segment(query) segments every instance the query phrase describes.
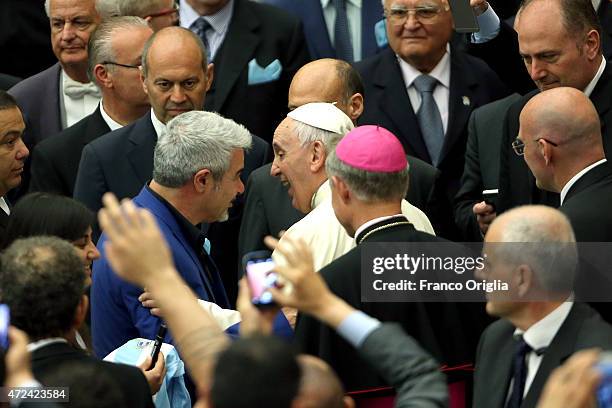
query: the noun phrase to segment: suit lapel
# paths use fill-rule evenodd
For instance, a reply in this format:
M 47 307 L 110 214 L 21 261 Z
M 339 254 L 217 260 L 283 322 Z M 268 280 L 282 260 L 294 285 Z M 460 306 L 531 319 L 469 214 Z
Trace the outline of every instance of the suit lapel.
M 395 132 L 405 148 L 408 147 L 407 152 L 428 162 L 431 162 L 428 151 L 423 140 L 416 117 L 409 99 L 399 64 L 395 55 L 391 49 L 387 49 L 384 53 L 374 79 L 374 85 L 382 89 L 382 98 L 379 99 L 379 107 L 381 112 L 388 116 L 395 126 Z
M 152 177 L 153 157 L 154 148 L 157 140 L 157 136 L 150 117 L 151 112 L 147 112 L 147 114 L 134 123 L 133 127 L 130 132 L 128 138 L 132 145 L 126 154 L 129 161 L 139 181 L 143 185 L 149 181 Z
M 233 14 L 225 39 L 217 57 L 219 64 L 219 69 L 215 69 L 215 81 L 214 111 L 220 111 L 230 92 L 252 57 L 257 46 L 260 41 L 256 31 L 260 24 L 255 15 L 248 15 L 248 11 L 244 8 L 249 5 L 243 0 L 235 0 Z M 262 64 L 267 61 L 257 61 Z
M 507 396 L 512 375 L 512 362 L 514 354 L 514 342 L 512 336 L 509 336 L 503 346 L 498 350 L 496 362 L 491 373 L 490 382 L 488 382 L 488 387 L 491 392 L 489 395 L 491 407 L 497 407 L 501 408 L 505 406 L 505 401 Z
M 589 171 L 577 180 L 570 188 L 566 195 L 564 203 L 566 202 L 574 196 L 580 194 L 584 190 L 589 187 L 607 177 L 611 177 L 612 173 L 609 162 L 604 163 L 599 165 Z
M 375 24 L 382 20 L 383 14 L 382 6 L 380 1 L 374 0 L 376 1 L 363 1 L 361 10 L 362 24 L 362 34 L 361 38 L 362 42 L 362 59 L 368 58 L 366 56 L 374 55 L 379 49 L 376 39 L 374 30 Z M 312 1 L 320 4 L 320 0 L 314 0 Z
M 327 27 L 323 13 L 320 0 L 305 0 L 299 3 L 301 8 L 299 15 L 302 19 L 305 31 L 311 39 L 310 44 L 313 48 L 313 57 L 318 56 L 335 56 L 335 50 L 330 40 Z
M 83 146 L 84 146 L 98 137 L 103 134 L 110 132 L 110 128 L 104 120 L 102 116 L 100 110 L 101 109 L 100 105 L 98 107 L 90 116 L 87 123 L 86 128 L 81 140 Z

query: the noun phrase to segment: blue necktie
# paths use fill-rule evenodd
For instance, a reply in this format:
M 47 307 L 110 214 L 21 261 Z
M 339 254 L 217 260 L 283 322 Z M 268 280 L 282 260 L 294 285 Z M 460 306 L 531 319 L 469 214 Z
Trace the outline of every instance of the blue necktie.
M 441 116 L 438 108 L 433 96 L 433 92 L 438 82 L 434 77 L 424 74 L 417 76 L 413 83 L 414 86 L 420 94 L 421 98 L 421 103 L 417 114 L 417 118 L 423 138 L 427 148 L 433 165 L 437 167 L 439 163 L 442 148 L 444 140 L 444 131 Z
M 205 47 L 207 58 L 208 63 L 212 62 L 211 61 L 211 52 L 208 39 L 206 35 L 207 31 L 212 28 L 209 22 L 203 17 L 199 17 L 191 26 L 190 28 L 195 34 L 199 36 L 203 43 Z
M 346 11 L 346 0 L 332 0 L 336 13 L 334 28 L 334 42 L 337 58 L 349 62 L 354 62 L 352 41 L 350 35 L 348 19 Z
M 527 374 L 527 369 L 526 356 L 532 349 L 523 339 L 522 335 L 516 339 L 515 352 L 513 362 L 513 384 L 510 396 L 506 404 L 506 408 L 519 408 L 523 398 Z

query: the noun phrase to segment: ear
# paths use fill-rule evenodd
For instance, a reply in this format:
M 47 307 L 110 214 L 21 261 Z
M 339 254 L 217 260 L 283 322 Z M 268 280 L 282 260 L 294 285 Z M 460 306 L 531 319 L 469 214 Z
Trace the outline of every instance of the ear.
M 82 296 L 76 308 L 73 320 L 73 325 L 74 329 L 78 330 L 86 319 L 89 304 L 89 300 L 86 295 L 82 295 Z
M 214 182 L 212 176 L 212 174 L 209 169 L 202 169 L 197 172 L 192 179 L 195 192 L 202 193 L 209 189 L 213 188 Z
M 544 140 L 545 139 L 541 139 L 537 141 L 538 145 L 538 150 L 540 154 L 543 158 L 547 167 L 552 162 L 553 146 L 549 143 Z
M 527 294 L 533 291 L 534 287 L 534 276 L 533 271 L 529 265 L 525 264 L 522 264 L 517 267 L 515 271 L 517 274 L 517 282 L 518 294 L 521 300 L 528 300 L 525 298 Z
M 322 141 L 316 141 L 312 143 L 312 147 L 310 151 L 310 168 L 313 173 L 316 173 L 325 168 L 326 153 L 326 149 Z
M 599 54 L 600 56 L 600 51 L 601 41 L 599 33 L 595 30 L 592 30 L 587 33 L 583 46 L 584 51 L 589 59 L 591 61 L 595 59 Z
M 149 95 L 148 88 L 147 89 L 146 79 L 143 73 L 142 66 L 140 69 L 140 78 L 143 88 L 144 92 L 148 95 Z
M 101 64 L 97 64 L 94 68 L 93 72 L 95 81 L 102 88 L 113 88 L 112 78 L 112 74 L 109 73 L 105 66 Z
M 364 99 L 362 94 L 356 93 L 350 97 L 349 102 L 349 115 L 350 119 L 354 122 L 362 115 L 364 108 Z
M 212 84 L 214 77 L 214 65 L 213 63 L 209 63 L 207 67 L 206 76 L 206 92 L 208 92 Z

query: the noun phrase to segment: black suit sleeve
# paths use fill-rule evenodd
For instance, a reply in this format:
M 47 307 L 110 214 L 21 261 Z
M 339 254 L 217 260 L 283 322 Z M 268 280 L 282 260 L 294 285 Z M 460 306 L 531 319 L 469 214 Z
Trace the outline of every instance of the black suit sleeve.
M 266 249 L 262 240 L 265 236 L 270 234 L 264 208 L 263 200 L 260 189 L 256 187 L 259 185 L 254 180 L 252 176 L 248 179 L 246 187 L 244 209 L 238 239 L 239 263 L 246 252 Z

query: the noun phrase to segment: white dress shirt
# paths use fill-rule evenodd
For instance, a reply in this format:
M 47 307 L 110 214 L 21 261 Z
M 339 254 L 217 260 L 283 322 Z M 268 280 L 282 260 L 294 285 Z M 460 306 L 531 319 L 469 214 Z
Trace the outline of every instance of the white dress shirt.
M 608 161 L 604 158 L 588 166 L 579 172 L 570 179 L 565 185 L 561 191 L 560 196 L 560 206 L 564 203 L 566 196 L 572 186 L 584 175 L 589 171 L 594 168 Z
M 124 127 L 122 125 L 111 118 L 105 110 L 104 107 L 103 101 L 101 101 L 100 104 L 100 112 L 102 117 L 105 122 L 109 127 L 111 131 Z
M 361 60 L 362 56 L 362 4 L 362 0 L 346 0 L 346 11 L 349 27 L 349 32 L 353 48 L 353 56 L 355 61 Z M 321 0 L 321 6 L 331 44 L 334 45 L 335 39 L 335 33 L 334 29 L 335 25 L 336 11 L 333 2 L 330 0 Z
M 10 209 L 4 197 L 0 197 L 0 208 L 8 215 L 10 215 Z
M 441 116 L 444 133 L 446 134 L 448 126 L 450 85 L 450 49 L 447 45 L 447 51 L 429 75 L 437 79 L 438 83 L 433 92 L 433 96 Z M 404 81 L 414 113 L 416 114 L 421 104 L 421 95 L 413 85 L 414 80 L 422 73 L 413 67 L 398 56 L 399 63 L 402 73 Z
M 71 126 L 85 117 L 93 113 L 100 101 L 101 97 L 98 89 L 97 94 L 91 93 L 87 93 L 78 98 L 68 96 L 65 91 L 67 86 L 85 86 L 90 87 L 93 91 L 97 89 L 93 83 L 83 84 L 70 78 L 62 68 L 60 78 L 60 85 L 59 89 L 60 97 L 60 109 L 63 129 Z
M 212 29 L 206 30 L 206 35 L 208 42 L 209 50 L 212 60 L 223 43 L 233 15 L 233 0 L 230 0 L 223 8 L 216 13 L 211 15 L 203 16 L 207 22 L 211 25 Z M 185 28 L 190 29 L 197 19 L 201 17 L 185 0 L 180 0 L 180 5 L 179 9 L 180 17 L 180 25 Z
M 165 133 L 166 129 L 166 125 L 157 118 L 152 108 L 151 110 L 151 120 L 158 139 L 159 141 L 159 139 L 163 133 Z

